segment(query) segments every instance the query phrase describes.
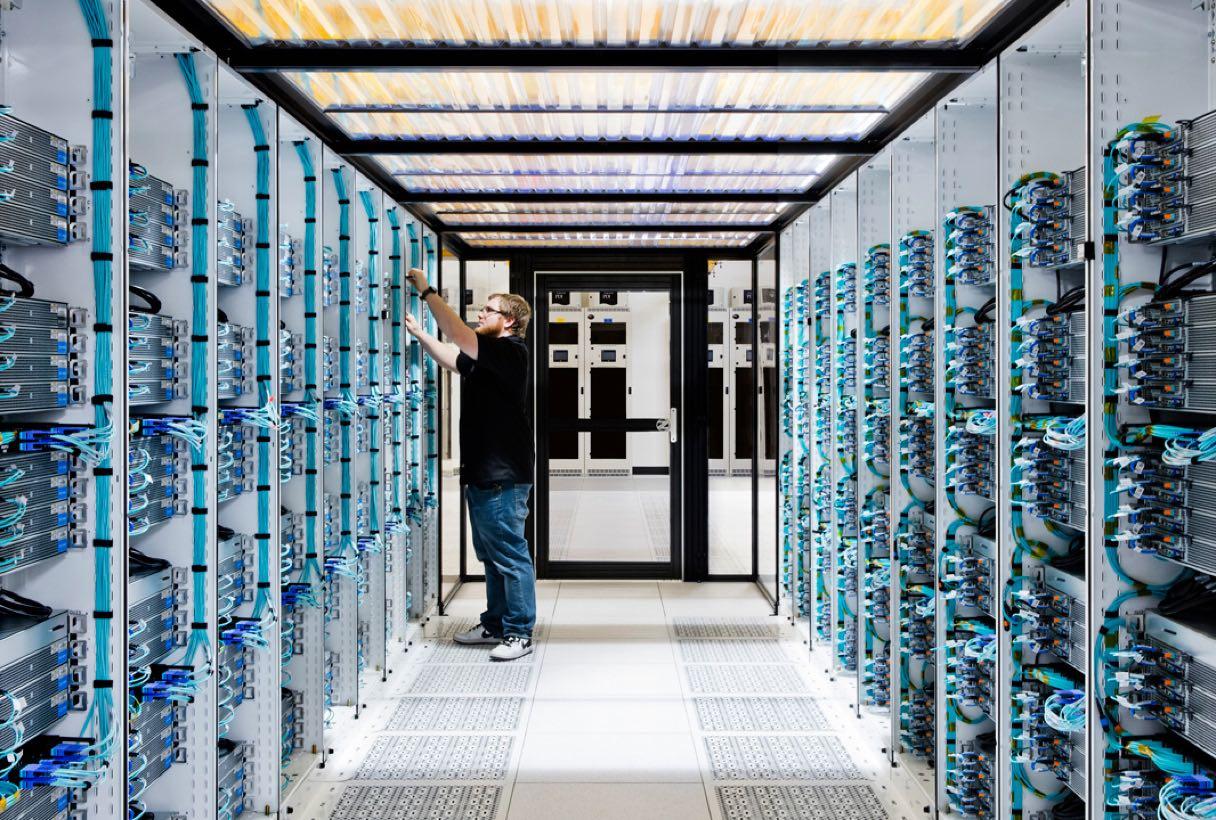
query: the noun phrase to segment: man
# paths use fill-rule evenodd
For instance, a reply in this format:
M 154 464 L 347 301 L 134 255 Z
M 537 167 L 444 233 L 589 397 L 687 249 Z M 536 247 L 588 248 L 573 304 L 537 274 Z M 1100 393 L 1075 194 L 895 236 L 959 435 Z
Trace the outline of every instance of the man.
M 414 316 L 405 316 L 405 329 L 419 341 L 428 355 L 443 368 L 461 375 L 460 474 L 472 526 L 474 551 L 485 568 L 487 607 L 477 626 L 454 637 L 458 643 L 493 645 L 490 660 L 509 661 L 531 654 L 536 611 L 534 570 L 524 531 L 533 476 L 534 458 L 527 394 L 528 354 L 524 339 L 532 311 L 526 301 L 516 294 L 493 294 L 478 315 L 478 327 L 473 331 L 428 283 L 423 271 L 413 267 L 408 273 L 411 283 L 433 315 L 440 331 L 455 344 L 447 345 L 425 332 Z

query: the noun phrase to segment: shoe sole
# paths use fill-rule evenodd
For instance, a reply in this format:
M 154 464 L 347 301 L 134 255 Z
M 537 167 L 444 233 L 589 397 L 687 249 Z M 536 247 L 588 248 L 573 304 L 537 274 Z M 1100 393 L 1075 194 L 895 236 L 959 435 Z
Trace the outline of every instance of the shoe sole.
M 511 658 L 497 658 L 490 655 L 490 660 L 494 662 L 509 662 L 527 656 L 533 652 L 533 647 L 529 647 L 523 652 Z
M 481 645 L 492 646 L 496 646 L 502 642 L 498 639 L 483 639 L 479 638 L 475 639 L 463 639 L 459 637 L 454 637 L 453 641 L 458 644 L 468 646 Z

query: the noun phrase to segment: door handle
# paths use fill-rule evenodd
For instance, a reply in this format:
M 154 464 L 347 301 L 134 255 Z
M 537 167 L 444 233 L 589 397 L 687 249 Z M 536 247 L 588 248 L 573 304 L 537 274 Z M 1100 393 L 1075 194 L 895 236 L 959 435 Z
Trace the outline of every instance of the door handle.
M 678 424 L 677 409 L 672 407 L 669 411 L 669 417 L 667 426 L 669 431 L 670 444 L 676 444 L 678 440 Z

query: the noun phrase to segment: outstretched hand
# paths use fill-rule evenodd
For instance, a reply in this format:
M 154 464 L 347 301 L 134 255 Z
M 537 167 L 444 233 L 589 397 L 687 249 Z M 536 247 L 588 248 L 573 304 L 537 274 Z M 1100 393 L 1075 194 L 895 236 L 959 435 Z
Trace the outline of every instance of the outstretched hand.
M 420 293 L 427 289 L 429 285 L 424 270 L 417 268 L 410 268 L 407 273 L 407 277 L 416 292 Z
M 419 337 L 424 331 L 416 317 L 409 313 L 406 313 L 403 320 L 403 324 L 407 332 L 412 336 Z

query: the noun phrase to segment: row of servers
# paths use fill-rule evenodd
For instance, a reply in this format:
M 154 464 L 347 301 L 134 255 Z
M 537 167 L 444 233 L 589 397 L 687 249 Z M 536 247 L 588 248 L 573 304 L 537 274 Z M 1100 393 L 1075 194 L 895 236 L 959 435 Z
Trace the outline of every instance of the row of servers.
M 791 616 L 802 621 L 815 651 L 836 675 L 855 684 L 856 711 L 888 729 L 873 741 L 926 812 L 971 817 L 1195 818 L 1210 814 L 1216 790 L 1216 530 L 1208 491 L 1216 485 L 1216 372 L 1208 370 L 1216 311 L 1216 222 L 1212 221 L 1216 154 L 1210 5 L 1181 0 L 1133 0 L 1117 3 L 1065 4 L 804 213 L 778 237 L 781 279 L 782 577 Z
M 413 265 L 437 279 L 441 254 L 435 234 L 147 3 L 47 0 L 3 6 L 4 105 L 0 110 L 0 509 L 0 811 L 6 820 L 275 816 L 360 707 L 360 687 L 387 675 L 387 656 L 435 599 L 439 428 L 435 367 L 401 329 L 405 313 L 424 313 L 404 274 Z

